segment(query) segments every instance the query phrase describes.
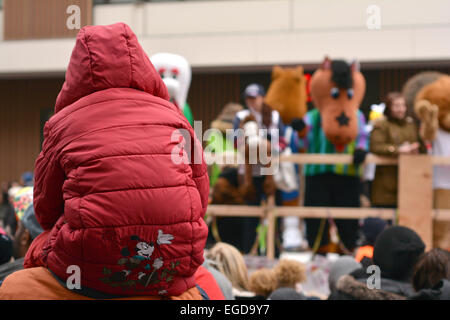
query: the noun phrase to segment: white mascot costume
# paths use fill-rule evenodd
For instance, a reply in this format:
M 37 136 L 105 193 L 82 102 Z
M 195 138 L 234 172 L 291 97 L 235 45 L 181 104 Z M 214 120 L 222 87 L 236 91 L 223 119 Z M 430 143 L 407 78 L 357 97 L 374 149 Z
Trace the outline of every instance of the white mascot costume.
M 191 125 L 193 125 L 193 116 L 189 106 L 186 102 L 191 81 L 192 74 L 190 65 L 186 59 L 180 55 L 168 53 L 157 53 L 150 58 L 151 61 L 155 68 L 162 78 L 168 90 L 171 100 L 171 102 L 178 106 Z

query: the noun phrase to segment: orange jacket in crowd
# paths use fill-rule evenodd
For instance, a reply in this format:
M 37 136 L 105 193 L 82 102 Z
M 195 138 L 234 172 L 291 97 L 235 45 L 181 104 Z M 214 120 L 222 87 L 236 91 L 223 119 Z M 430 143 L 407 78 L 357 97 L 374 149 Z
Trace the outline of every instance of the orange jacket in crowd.
M 361 262 L 364 257 L 366 257 L 372 259 L 373 255 L 374 247 L 370 245 L 366 245 L 366 246 L 359 247 L 356 252 L 355 259 L 356 261 Z

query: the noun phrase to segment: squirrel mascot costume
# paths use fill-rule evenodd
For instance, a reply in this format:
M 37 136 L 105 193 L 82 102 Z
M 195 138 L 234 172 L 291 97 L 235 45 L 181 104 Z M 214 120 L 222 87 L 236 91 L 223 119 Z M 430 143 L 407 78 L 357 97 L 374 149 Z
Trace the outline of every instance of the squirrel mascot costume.
M 304 166 L 305 182 L 304 206 L 335 207 L 361 207 L 360 199 L 361 179 L 363 171 L 360 165 L 364 160 L 367 153 L 368 145 L 365 117 L 359 109 L 365 93 L 365 78 L 359 70 L 359 63 L 355 60 L 350 64 L 343 60 L 330 60 L 327 56 L 320 66 L 314 73 L 310 80 L 310 92 L 314 108 L 306 113 L 302 120 L 296 119 L 292 124 L 299 134 L 300 148 L 304 148 L 308 153 L 331 154 L 348 154 L 353 156 L 353 164 L 349 165 L 339 164 L 335 165 L 315 164 L 309 164 Z M 355 248 L 358 235 L 358 219 L 344 219 L 340 220 L 305 218 L 306 228 L 306 236 L 310 247 L 316 252 L 340 252 L 347 253 Z M 331 231 L 337 231 L 339 235 L 327 232 L 329 222 L 332 226 Z M 329 238 L 334 240 L 329 243 Z
M 408 106 L 414 106 L 414 111 L 417 117 L 420 121 L 419 133 L 422 140 L 426 143 L 429 154 L 448 157 L 450 156 L 450 76 L 437 72 L 422 72 L 409 79 L 403 88 L 403 92 Z M 437 209 L 450 209 L 450 166 L 434 166 L 433 181 L 433 187 L 434 207 Z M 450 222 L 446 221 L 434 221 L 433 228 L 433 246 L 445 249 L 450 250 Z
M 282 68 L 279 66 L 273 66 L 271 77 L 271 82 L 265 98 L 266 103 L 279 112 L 285 126 L 284 142 L 287 150 L 292 153 L 298 153 L 298 137 L 293 129 L 289 124 L 295 119 L 303 118 L 307 111 L 307 107 L 306 102 L 307 98 L 306 79 L 304 73 L 303 67 L 299 66 L 292 68 Z M 299 206 L 299 171 L 298 166 L 290 163 L 280 163 L 280 169 L 288 181 L 283 184 L 277 183 L 282 193 L 283 206 Z M 287 217 L 283 219 L 284 230 L 282 237 L 283 241 L 282 245 L 284 249 L 297 249 L 303 245 L 300 229 L 300 219 L 297 217 Z

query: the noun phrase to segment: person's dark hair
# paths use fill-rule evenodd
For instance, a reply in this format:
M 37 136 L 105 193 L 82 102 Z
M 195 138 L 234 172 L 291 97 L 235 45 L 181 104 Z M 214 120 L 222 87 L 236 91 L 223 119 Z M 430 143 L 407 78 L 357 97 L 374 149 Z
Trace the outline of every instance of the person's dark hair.
M 443 250 L 439 248 L 435 248 L 426 253 L 424 253 L 418 261 L 415 266 L 413 275 L 412 280 L 412 284 L 415 290 L 419 291 L 423 289 L 429 289 L 434 287 L 440 280 L 445 279 L 450 280 L 450 252 Z
M 384 114 L 389 120 L 391 117 L 391 109 L 393 104 L 395 100 L 399 98 L 403 98 L 404 100 L 404 96 L 399 92 L 390 92 L 386 97 L 385 102 L 384 100 L 385 104 Z

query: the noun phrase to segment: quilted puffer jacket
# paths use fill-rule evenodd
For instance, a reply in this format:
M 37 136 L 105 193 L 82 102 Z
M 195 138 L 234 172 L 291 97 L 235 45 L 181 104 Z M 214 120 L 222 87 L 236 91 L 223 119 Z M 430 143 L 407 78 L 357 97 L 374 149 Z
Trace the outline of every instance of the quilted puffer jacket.
M 43 149 L 35 163 L 34 205 L 37 218 L 44 230 L 51 230 L 39 256 L 40 262 L 63 282 L 69 277 L 75 286 L 77 274 L 81 276 L 81 287 L 115 295 L 178 295 L 195 286 L 194 274 L 203 261 L 203 252 L 208 230 L 203 219 L 207 205 L 209 182 L 200 142 L 196 138 L 190 125 L 176 106 L 170 103 L 166 87 L 129 27 L 122 23 L 106 26 L 87 26 L 79 31 L 66 74 L 65 82 L 57 98 L 54 116 L 45 124 Z

